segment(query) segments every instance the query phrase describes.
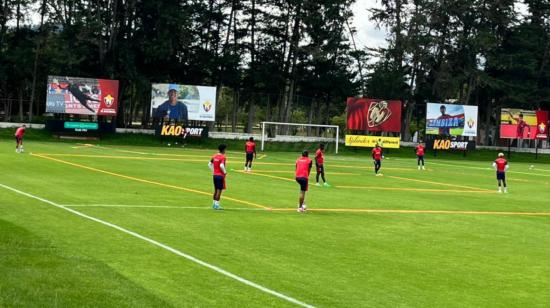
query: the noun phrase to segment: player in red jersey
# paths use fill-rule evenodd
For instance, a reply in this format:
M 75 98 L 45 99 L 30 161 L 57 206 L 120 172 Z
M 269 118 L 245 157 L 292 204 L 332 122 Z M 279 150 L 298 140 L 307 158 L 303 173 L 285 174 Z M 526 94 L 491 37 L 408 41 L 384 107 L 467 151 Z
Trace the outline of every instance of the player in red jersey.
M 372 152 L 372 156 L 374 161 L 375 173 L 376 176 L 382 176 L 382 173 L 379 173 L 381 167 L 382 153 L 382 148 L 377 144 L 375 148 L 373 148 Z
M 253 137 L 250 137 L 248 141 L 245 144 L 246 159 L 244 172 L 245 171 L 251 172 L 252 164 L 253 159 L 257 157 L 256 150 L 256 145 Z
M 301 157 L 298 158 L 296 162 L 296 170 L 295 174 L 296 178 L 296 182 L 300 185 L 300 190 L 298 212 L 303 212 L 308 208 L 305 204 L 305 195 L 308 190 L 308 181 L 312 166 L 312 160 L 308 156 L 309 154 L 307 150 L 303 150 Z
M 504 154 L 503 153 L 499 153 L 497 158 L 493 163 L 493 167 L 494 169 L 495 167 L 498 184 L 498 192 L 502 194 L 502 190 L 501 185 L 503 186 L 504 193 L 507 193 L 507 186 L 506 181 L 505 174 L 509 167 L 507 160 L 504 158 Z
M 20 153 L 24 152 L 23 145 L 23 138 L 25 133 L 26 127 L 27 126 L 23 124 L 21 127 L 17 128 L 16 132 L 15 133 L 16 145 L 16 149 L 15 151 L 16 153 Z
M 320 144 L 315 156 L 316 170 L 316 186 L 321 186 L 319 182 L 320 175 L 323 181 L 323 186 L 327 187 L 331 187 L 330 186 L 326 181 L 325 177 L 324 162 L 324 152 L 325 146 L 324 144 Z
M 219 152 L 212 157 L 209 163 L 209 167 L 213 173 L 213 180 L 214 188 L 213 203 L 212 207 L 216 210 L 224 209 L 220 205 L 220 200 L 222 192 L 226 187 L 225 178 L 227 173 L 226 168 L 226 158 L 225 153 L 226 147 L 225 143 L 218 146 Z
M 425 164 L 424 159 L 425 149 L 421 142 L 415 148 L 415 152 L 417 156 L 418 171 L 419 170 L 425 170 Z

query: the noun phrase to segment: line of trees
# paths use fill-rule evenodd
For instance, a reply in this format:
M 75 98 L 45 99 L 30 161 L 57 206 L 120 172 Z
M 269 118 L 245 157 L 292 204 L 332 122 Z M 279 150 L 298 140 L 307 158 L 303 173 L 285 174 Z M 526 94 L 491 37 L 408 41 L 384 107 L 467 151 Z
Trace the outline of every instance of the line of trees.
M 241 125 L 249 132 L 259 119 L 286 122 L 296 120 L 322 124 L 342 124 L 346 97 L 360 95 L 377 98 L 404 100 L 403 136 L 410 139 L 414 115 L 425 102 L 454 99 L 462 103 L 479 105 L 483 129 L 489 131 L 497 125 L 496 113 L 501 106 L 548 109 L 550 102 L 550 2 L 546 0 L 454 0 L 379 0 L 380 7 L 366 12 L 351 12 L 352 0 L 0 0 L 0 99 L 7 118 L 14 115 L 31 121 L 44 112 L 46 75 L 60 75 L 107 78 L 120 80 L 119 126 L 128 125 L 138 118 L 144 126 L 149 123 L 150 81 L 216 85 L 221 104 L 217 118 L 235 129 Z M 354 39 L 353 19 L 371 18 L 388 31 L 387 48 L 357 49 Z M 515 7 L 523 2 L 527 9 L 526 14 L 518 14 Z

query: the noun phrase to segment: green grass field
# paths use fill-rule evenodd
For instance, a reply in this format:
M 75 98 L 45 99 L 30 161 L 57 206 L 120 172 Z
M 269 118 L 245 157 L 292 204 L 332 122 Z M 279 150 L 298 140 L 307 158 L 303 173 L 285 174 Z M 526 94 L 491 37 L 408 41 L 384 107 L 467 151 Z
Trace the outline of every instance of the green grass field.
M 211 210 L 211 175 L 206 163 L 215 150 L 136 146 L 87 146 L 70 143 L 28 141 L 25 154 L 15 154 L 12 140 L 2 140 L 0 146 L 0 306 L 81 307 L 201 306 L 252 307 L 309 305 L 328 307 L 549 307 L 550 301 L 550 165 L 510 161 L 509 194 L 497 194 L 491 162 L 427 157 L 427 171 L 417 171 L 414 157 L 389 157 L 383 163 L 383 177 L 374 177 L 370 158 L 366 154 L 327 155 L 326 169 L 331 188 L 310 187 L 306 201 L 310 210 L 304 214 L 295 212 L 299 188 L 293 180 L 293 164 L 299 153 L 279 152 L 260 152 L 251 175 L 241 172 L 244 158 L 239 149 L 229 148 L 227 190 L 222 197 L 223 212 Z

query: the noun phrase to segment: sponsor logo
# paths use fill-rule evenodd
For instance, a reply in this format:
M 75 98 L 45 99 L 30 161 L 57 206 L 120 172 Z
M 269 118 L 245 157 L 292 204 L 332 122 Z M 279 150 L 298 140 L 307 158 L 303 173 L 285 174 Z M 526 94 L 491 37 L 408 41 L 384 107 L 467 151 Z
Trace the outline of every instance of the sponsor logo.
M 368 127 L 372 127 L 379 126 L 388 120 L 392 115 L 391 111 L 388 107 L 388 103 L 385 101 L 378 102 L 372 102 L 368 109 L 369 114 L 368 121 Z
M 447 140 L 435 139 L 433 145 L 433 149 L 436 150 L 467 150 L 469 142 L 465 141 L 457 141 Z
M 212 108 L 213 104 L 209 101 L 205 101 L 202 105 L 203 108 L 205 112 L 209 112 Z
M 544 134 L 546 131 L 546 126 L 545 124 L 541 122 L 538 126 L 539 132 L 540 134 Z
M 469 120 L 468 118 L 467 124 L 470 129 L 472 129 L 475 125 L 475 120 L 471 118 Z
M 112 106 L 114 102 L 114 97 L 109 94 L 108 95 L 104 97 L 104 102 L 105 104 L 108 108 Z
M 204 129 L 205 128 L 199 127 L 184 128 L 183 126 L 171 125 L 163 125 L 161 129 L 160 135 L 163 136 L 183 136 L 181 137 L 185 138 L 188 136 L 197 137 L 201 137 L 203 133 Z
M 346 135 L 345 142 L 345 146 L 369 147 L 375 147 L 377 144 L 384 148 L 400 148 L 400 137 L 385 137 L 377 136 L 355 135 Z

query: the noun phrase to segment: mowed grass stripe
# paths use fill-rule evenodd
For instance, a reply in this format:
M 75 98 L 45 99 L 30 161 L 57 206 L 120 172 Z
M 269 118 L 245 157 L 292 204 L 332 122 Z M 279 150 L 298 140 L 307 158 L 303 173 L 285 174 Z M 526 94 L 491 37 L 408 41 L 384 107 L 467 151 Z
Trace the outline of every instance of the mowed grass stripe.
M 87 166 L 43 155 L 35 154 L 30 154 L 33 156 L 54 161 L 83 169 L 105 174 L 130 180 L 149 184 L 169 188 L 180 190 L 192 193 L 210 196 L 212 195 L 212 193 L 173 185 L 139 178 L 117 173 L 112 172 Z M 243 200 L 230 197 L 224 196 L 224 199 L 243 204 L 249 205 L 260 208 L 268 209 L 268 207 L 263 205 Z
M 409 210 L 387 209 L 360 209 L 338 208 L 315 208 L 306 210 L 310 212 L 359 213 L 378 213 L 401 214 L 447 214 L 470 215 L 486 215 L 509 216 L 546 216 L 550 217 L 550 212 L 516 212 L 494 211 L 471 211 L 449 210 Z M 62 205 L 66 207 L 93 207 L 116 208 L 124 208 L 171 209 L 194 210 L 212 210 L 207 207 L 168 206 L 140 205 L 122 205 L 82 204 L 80 205 Z M 268 211 L 275 212 L 295 212 L 296 208 L 274 208 L 265 210 L 257 208 L 227 208 L 228 211 L 260 211 L 264 212 Z
M 201 260 L 193 256 L 152 239 L 135 232 L 114 224 L 61 205 L 49 200 L 30 194 L 9 186 L 0 183 L 0 187 L 16 193 L 42 202 L 66 211 L 86 219 L 93 221 L 122 232 L 152 244 L 173 253 L 197 264 L 210 269 L 232 279 L 261 291 L 272 295 L 286 301 L 302 307 L 315 307 L 311 305 L 298 300 L 294 298 L 278 292 L 227 271 L 219 267 Z

